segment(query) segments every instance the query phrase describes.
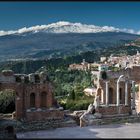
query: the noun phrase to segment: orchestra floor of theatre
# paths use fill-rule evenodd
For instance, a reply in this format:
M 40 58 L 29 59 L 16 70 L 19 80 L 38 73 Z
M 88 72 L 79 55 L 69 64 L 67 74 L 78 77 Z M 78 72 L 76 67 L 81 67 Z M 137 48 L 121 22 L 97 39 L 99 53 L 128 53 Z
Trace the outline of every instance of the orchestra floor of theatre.
M 73 127 L 58 128 L 49 130 L 36 131 L 20 133 L 17 133 L 17 138 L 21 139 L 32 138 L 140 138 L 140 132 L 139 134 L 140 127 L 140 123 L 127 123 L 125 124 L 113 124 L 107 125 L 93 126 L 89 126 L 80 128 L 79 126 Z

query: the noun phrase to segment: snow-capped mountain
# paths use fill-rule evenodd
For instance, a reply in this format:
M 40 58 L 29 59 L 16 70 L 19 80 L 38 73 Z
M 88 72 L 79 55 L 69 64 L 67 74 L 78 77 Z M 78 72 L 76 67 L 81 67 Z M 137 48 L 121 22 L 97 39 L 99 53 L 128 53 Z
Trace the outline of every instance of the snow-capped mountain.
M 110 26 L 106 26 L 100 27 L 101 26 L 90 25 L 78 23 L 73 23 L 64 21 L 60 21 L 58 22 L 46 25 L 41 25 L 33 26 L 28 28 L 26 27 L 13 31 L 14 30 L 9 31 L 5 31 L 1 30 L 0 32 L 0 36 L 14 34 L 21 34 L 31 32 L 35 33 L 39 32 L 54 33 L 91 33 L 108 32 L 123 32 L 130 33 L 134 34 L 135 33 L 133 29 L 121 29 Z
M 89 25 L 78 23 L 72 23 L 63 21 L 59 21 L 61 22 L 58 22 L 46 25 L 39 25 L 27 28 L 25 27 L 15 31 L 0 31 L 0 61 L 3 60 L 14 58 L 46 58 L 59 57 L 63 56 L 68 55 L 78 54 L 82 52 L 92 51 L 96 49 L 102 49 L 106 47 L 106 48 L 115 47 L 119 46 L 134 40 L 140 37 L 140 36 L 136 34 L 135 35 L 133 30 L 129 29 L 121 29 L 113 27 L 105 26 L 102 27 L 93 25 Z

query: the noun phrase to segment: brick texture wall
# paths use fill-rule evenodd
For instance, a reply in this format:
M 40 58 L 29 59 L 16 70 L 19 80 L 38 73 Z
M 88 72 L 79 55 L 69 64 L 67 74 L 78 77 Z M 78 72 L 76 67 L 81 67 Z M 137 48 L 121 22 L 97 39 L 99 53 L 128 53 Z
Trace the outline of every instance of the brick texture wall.
M 132 109 L 128 106 L 121 105 L 121 106 L 116 107 L 118 106 L 110 106 L 106 107 L 106 106 L 101 107 L 103 106 L 99 107 L 99 111 L 97 112 L 99 112 L 103 115 L 108 115 L 121 114 L 129 114 L 131 110 Z
M 41 120 L 56 119 L 63 119 L 64 115 L 64 111 L 56 110 L 43 110 L 45 111 L 41 110 L 43 111 L 31 111 L 26 113 L 26 117 L 27 121 L 37 121 Z

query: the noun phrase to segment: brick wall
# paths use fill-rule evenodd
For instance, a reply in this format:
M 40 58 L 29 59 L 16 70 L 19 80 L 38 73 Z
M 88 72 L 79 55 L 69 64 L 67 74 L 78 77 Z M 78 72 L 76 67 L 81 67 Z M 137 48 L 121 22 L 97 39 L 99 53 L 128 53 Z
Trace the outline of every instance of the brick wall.
M 109 107 L 105 106 L 100 106 L 99 108 L 99 112 L 103 115 L 108 115 L 121 114 L 129 114 L 131 110 L 132 109 L 128 106 L 121 105 L 121 106 L 116 107 L 118 106 L 107 106 Z
M 64 111 L 58 110 L 44 110 L 40 111 L 31 111 L 26 113 L 26 117 L 27 121 L 36 121 L 39 120 L 37 121 L 41 120 L 56 119 L 63 119 L 64 115 Z

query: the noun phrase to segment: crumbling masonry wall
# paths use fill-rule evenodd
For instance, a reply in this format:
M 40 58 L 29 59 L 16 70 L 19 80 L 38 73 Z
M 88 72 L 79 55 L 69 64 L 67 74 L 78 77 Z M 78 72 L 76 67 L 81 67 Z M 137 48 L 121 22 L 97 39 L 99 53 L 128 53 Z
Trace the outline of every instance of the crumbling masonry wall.
M 56 118 L 60 119 L 63 118 L 64 113 L 57 108 L 55 107 L 54 102 L 53 88 L 51 83 L 49 82 L 46 74 L 45 73 L 33 74 L 28 75 L 22 74 L 14 74 L 13 71 L 2 71 L 4 72 L 0 73 L 0 91 L 7 89 L 11 89 L 15 91 L 16 95 L 15 100 L 16 113 L 15 115 L 16 119 L 23 119 L 27 121 L 43 120 L 51 118 Z M 42 106 L 42 102 L 44 103 Z
M 138 114 L 140 111 L 140 90 L 139 90 L 137 99 L 134 91 L 133 90 L 133 82 L 139 86 L 140 88 L 140 66 L 132 66 L 134 67 L 122 69 L 118 71 L 106 71 L 106 78 L 103 78 L 102 75 L 103 71 L 100 71 L 100 73 L 98 77 L 97 91 L 97 95 L 101 96 L 101 104 L 99 109 L 99 113 L 100 112 L 105 115 L 122 114 L 127 114 L 131 113 L 132 109 L 135 107 Z M 119 95 L 118 97 L 117 93 L 119 89 Z M 127 97 L 125 97 L 126 95 L 126 91 L 127 93 Z M 126 99 L 128 103 L 126 105 Z M 127 82 L 127 86 L 126 88 L 126 84 Z M 117 87 L 118 85 L 118 89 L 117 91 Z M 119 99 L 119 103 L 118 105 L 118 101 Z M 122 78 L 119 77 L 123 76 L 122 77 Z M 127 87 L 127 92 L 126 90 Z M 103 92 L 98 92 L 101 91 Z

